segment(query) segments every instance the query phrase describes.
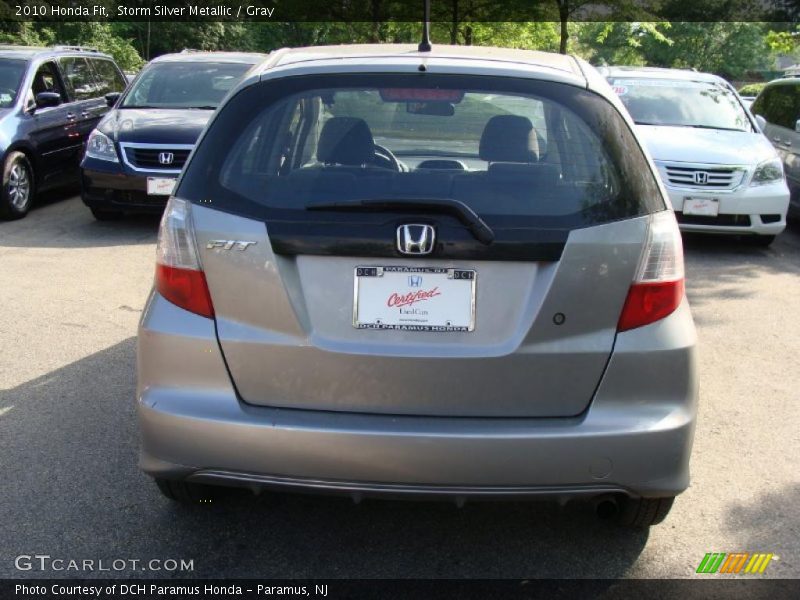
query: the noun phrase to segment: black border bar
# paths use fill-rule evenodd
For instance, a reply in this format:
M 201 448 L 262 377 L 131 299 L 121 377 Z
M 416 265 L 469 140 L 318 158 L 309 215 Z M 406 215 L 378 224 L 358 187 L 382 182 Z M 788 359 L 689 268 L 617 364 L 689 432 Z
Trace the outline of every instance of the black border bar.
M 423 22 L 423 0 L 73 0 L 0 0 L 0 20 L 21 22 L 86 21 L 111 22 L 115 21 L 256 22 L 351 22 L 356 23 Z M 431 22 L 438 23 L 599 21 L 684 21 L 705 22 L 738 21 L 782 23 L 796 23 L 800 14 L 800 0 L 431 0 Z

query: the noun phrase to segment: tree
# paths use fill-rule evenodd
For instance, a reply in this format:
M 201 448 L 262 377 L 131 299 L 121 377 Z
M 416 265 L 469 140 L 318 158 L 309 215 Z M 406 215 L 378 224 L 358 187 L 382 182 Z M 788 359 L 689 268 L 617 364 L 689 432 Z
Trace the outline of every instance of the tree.
M 648 65 L 648 57 L 643 50 L 659 44 L 670 46 L 673 42 L 669 35 L 671 24 L 667 22 L 588 22 L 572 24 L 572 27 L 576 41 L 573 51 L 596 64 L 623 65 Z
M 673 44 L 655 43 L 651 40 L 643 40 L 642 51 L 647 63 L 656 66 L 680 68 L 695 68 L 700 71 L 712 72 L 728 79 L 740 79 L 749 71 L 770 69 L 773 61 L 773 55 L 767 43 L 765 27 L 762 23 L 740 22 L 721 22 L 713 23 L 691 22 L 672 22 L 668 34 Z
M 560 27 L 560 35 L 559 52 L 566 55 L 569 36 L 569 31 L 568 24 L 573 15 L 587 5 L 592 3 L 592 0 L 555 0 L 557 5 Z

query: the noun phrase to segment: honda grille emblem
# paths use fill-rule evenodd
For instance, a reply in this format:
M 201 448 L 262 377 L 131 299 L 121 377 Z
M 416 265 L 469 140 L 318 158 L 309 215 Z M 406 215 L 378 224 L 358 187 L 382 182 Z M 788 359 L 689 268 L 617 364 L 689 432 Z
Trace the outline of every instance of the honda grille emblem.
M 174 154 L 171 152 L 161 152 L 158 156 L 159 163 L 163 165 L 171 165 L 174 160 Z
M 423 224 L 410 224 L 399 226 L 397 230 L 397 247 L 400 253 L 408 255 L 425 255 L 429 254 L 433 251 L 435 238 L 435 231 L 432 226 Z
M 706 185 L 708 182 L 708 173 L 703 171 L 696 171 L 694 174 L 694 183 L 701 185 Z

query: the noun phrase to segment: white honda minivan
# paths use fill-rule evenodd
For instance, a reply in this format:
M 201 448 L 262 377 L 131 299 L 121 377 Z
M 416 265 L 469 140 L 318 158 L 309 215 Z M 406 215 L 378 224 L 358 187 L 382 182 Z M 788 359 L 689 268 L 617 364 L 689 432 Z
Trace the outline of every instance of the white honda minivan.
M 630 113 L 657 167 L 682 231 L 746 235 L 758 245 L 769 245 L 785 227 L 789 196 L 781 159 L 731 85 L 716 75 L 686 70 L 632 67 L 608 67 L 604 74 Z

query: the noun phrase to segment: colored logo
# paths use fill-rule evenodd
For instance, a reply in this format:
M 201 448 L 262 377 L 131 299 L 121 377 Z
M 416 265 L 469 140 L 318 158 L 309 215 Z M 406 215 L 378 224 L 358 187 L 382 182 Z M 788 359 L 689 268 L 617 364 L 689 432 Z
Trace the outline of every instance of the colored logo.
M 778 559 L 771 553 L 751 553 L 741 552 L 739 553 L 707 553 L 697 568 L 696 573 L 701 574 L 714 574 L 718 573 L 739 574 L 761 574 L 765 572 L 768 565 L 773 559 Z
M 392 293 L 387 300 L 387 307 L 399 307 L 408 306 L 418 302 L 427 300 L 440 295 L 441 293 L 436 286 L 430 290 L 421 290 L 404 294 Z

